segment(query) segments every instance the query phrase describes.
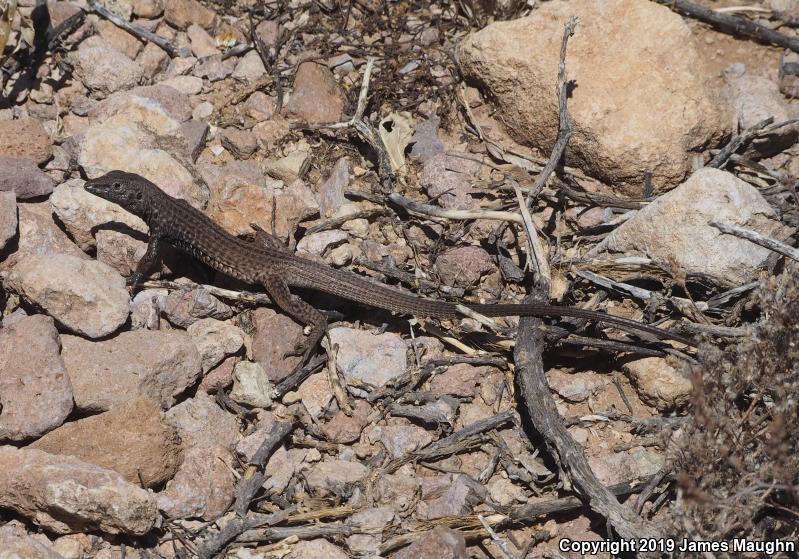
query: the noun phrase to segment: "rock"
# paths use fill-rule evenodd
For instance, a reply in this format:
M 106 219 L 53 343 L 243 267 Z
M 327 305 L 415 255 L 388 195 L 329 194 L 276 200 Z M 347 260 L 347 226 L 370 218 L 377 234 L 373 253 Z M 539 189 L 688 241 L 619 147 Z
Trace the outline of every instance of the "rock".
M 162 81 L 159 85 L 168 86 L 173 88 L 187 96 L 200 94 L 203 88 L 203 80 L 197 76 L 177 75 Z M 191 117 L 191 111 L 188 116 Z
M 135 87 L 126 91 L 117 92 L 98 103 L 88 111 L 88 117 L 94 121 L 102 122 L 118 113 L 127 109 L 134 102 L 133 97 L 140 97 L 154 102 L 171 118 L 179 122 L 188 121 L 191 117 L 192 109 L 188 97 L 189 93 L 183 91 L 179 88 L 170 85 L 175 81 L 166 81 L 155 85 Z M 179 76 L 181 78 L 198 79 L 186 76 Z
M 158 404 L 152 400 L 140 398 L 126 403 L 110 411 L 70 422 L 52 431 L 30 446 L 54 455 L 70 456 L 85 462 L 116 471 L 131 483 L 138 485 L 142 480 L 146 487 L 156 486 L 172 478 L 183 459 L 183 450 L 177 429 L 165 423 Z
M 437 156 L 445 153 L 446 149 L 444 145 L 439 138 L 437 133 L 440 123 L 440 118 L 434 114 L 429 119 L 422 122 L 416 126 L 414 133 L 411 139 L 411 148 L 410 155 L 425 163 Z
M 244 105 L 246 115 L 258 123 L 262 123 L 272 118 L 276 108 L 276 98 L 270 96 L 260 91 L 256 91 L 251 94 Z
M 237 363 L 241 361 L 241 357 L 237 355 L 225 359 L 217 366 L 205 374 L 198 389 L 210 394 L 216 393 L 220 390 L 226 388 L 232 384 L 233 380 L 234 369 Z
M 92 338 L 102 337 L 116 331 L 127 319 L 129 312 L 129 298 L 124 279 L 106 264 L 65 254 L 56 254 L 47 256 L 29 256 L 22 260 L 12 269 L 7 278 L 7 286 L 42 308 L 66 328 L 73 332 Z
M 99 226 L 112 223 L 123 224 L 133 230 L 142 234 L 141 242 L 145 240 L 148 229 L 147 225 L 138 217 L 124 210 L 119 206 L 87 192 L 83 187 L 83 180 L 71 180 L 57 186 L 50 198 L 50 203 L 54 212 L 80 248 L 85 251 L 91 251 L 96 245 L 94 234 Z
M 309 376 L 306 380 L 302 382 L 296 392 L 292 392 L 283 397 L 283 403 L 289 405 L 299 400 L 314 419 L 320 419 L 327 408 L 333 399 L 332 389 L 327 373 L 321 372 Z
M 15 120 L 0 120 L 0 156 L 31 161 L 38 165 L 43 164 L 52 157 L 52 140 L 40 121 L 33 118 L 23 118 Z
M 221 136 L 221 140 L 222 146 L 229 150 L 237 159 L 245 159 L 252 155 L 257 150 L 257 139 L 253 133 L 249 131 L 232 128 L 227 128 L 222 131 Z
M 303 328 L 291 318 L 264 307 L 259 307 L 252 313 L 252 320 L 255 327 L 252 344 L 252 350 L 253 360 L 262 366 L 273 383 L 278 383 L 288 376 L 301 361 L 301 356 L 283 356 L 294 348 L 294 343 L 303 332 Z
M 280 26 L 277 21 L 264 19 L 256 27 L 256 34 L 264 43 L 268 47 L 272 47 L 276 46 L 281 30 Z
M 213 37 L 199 25 L 192 24 L 188 27 L 187 32 L 189 38 L 192 53 L 198 58 L 202 58 L 219 54 L 219 50 Z
M 289 133 L 289 122 L 278 113 L 270 119 L 265 121 L 259 122 L 254 126 L 252 130 L 256 135 L 260 144 L 269 149 L 275 149 L 279 144 Z
M 723 286 L 733 287 L 749 282 L 770 254 L 769 250 L 737 237 L 725 234 L 707 223 L 714 221 L 751 229 L 773 238 L 784 240 L 790 233 L 779 221 L 774 211 L 757 189 L 729 173 L 714 168 L 704 168 L 695 172 L 688 180 L 672 191 L 659 197 L 611 233 L 588 253 L 589 257 L 605 251 L 644 255 L 671 268 L 706 277 Z
M 121 276 L 128 278 L 135 270 L 139 262 L 146 252 L 147 244 L 146 240 L 138 240 L 124 233 L 109 229 L 98 229 L 96 235 L 96 256 L 97 260 L 106 264 L 118 272 Z M 149 274 L 151 275 L 158 270 L 150 270 Z
M 137 59 L 137 63 L 141 66 L 146 77 L 152 80 L 157 76 L 167 70 L 169 63 L 172 61 L 168 54 L 153 43 L 147 43 Z M 164 28 L 172 30 L 164 24 L 158 26 L 159 35 Z
M 489 254 L 479 246 L 463 246 L 448 250 L 437 257 L 435 263 L 435 267 L 443 284 L 450 286 L 470 287 L 478 284 L 482 275 L 497 270 Z
M 258 80 L 264 75 L 266 71 L 260 56 L 256 50 L 252 50 L 243 56 L 236 66 L 231 77 L 252 83 Z
M 328 441 L 340 444 L 344 444 L 351 443 L 359 439 L 362 431 L 369 424 L 369 415 L 371 411 L 371 406 L 362 400 L 356 400 L 354 404 L 354 409 L 351 416 L 346 415 L 343 411 L 339 411 L 327 422 L 320 427 Z
M 135 96 L 131 96 L 108 107 L 89 128 L 84 135 L 78 161 L 90 178 L 95 178 L 111 170 L 120 170 L 139 174 L 153 182 L 171 196 L 184 199 L 195 207 L 203 208 L 209 197 L 203 186 L 195 183 L 194 178 L 181 161 L 188 163 L 189 151 L 187 139 L 183 136 L 181 123 L 169 116 L 159 103 L 151 99 Z
M 473 397 L 477 392 L 477 387 L 482 377 L 483 379 L 491 369 L 490 367 L 474 366 L 463 363 L 451 365 L 446 371 L 433 377 L 430 383 L 430 392 L 437 395 L 449 395 L 461 397 Z
M 190 24 L 195 23 L 208 30 L 213 25 L 216 14 L 196 0 L 171 0 L 166 3 L 164 14 L 165 20 L 174 27 L 182 30 L 187 28 Z
M 124 480 L 120 474 L 67 456 L 52 455 L 36 449 L 20 449 L 4 445 L 0 450 L 0 507 L 10 509 L 40 526 L 56 533 L 67 533 L 77 531 L 99 530 L 111 534 L 144 535 L 152 529 L 158 516 L 154 498 L 145 490 Z
M 466 77 L 483 85 L 497 102 L 498 115 L 515 140 L 549 153 L 556 139 L 558 124 L 556 82 L 560 46 L 565 22 L 574 15 L 580 22 L 568 46 L 567 76 L 578 84 L 571 92 L 568 108 L 573 131 L 565 161 L 608 183 L 625 195 L 640 196 L 645 172 L 652 172 L 654 189 L 659 192 L 682 181 L 691 168 L 691 153 L 720 140 L 729 132 L 729 118 L 713 73 L 704 65 L 702 48 L 695 45 L 688 23 L 664 6 L 635 0 L 615 0 L 599 3 L 589 0 L 551 2 L 524 18 L 494 23 L 468 37 L 457 50 Z
M 766 78 L 737 72 L 733 68 L 724 73 L 731 97 L 734 112 L 733 129 L 746 129 L 770 117 L 774 117 L 774 125 L 798 117 L 799 111 L 787 102 L 780 91 L 779 84 Z M 794 144 L 799 136 L 799 125 L 793 124 L 778 129 L 770 134 L 758 136 L 749 143 L 745 153 L 759 157 L 767 157 L 773 155 Z
M 192 161 L 196 161 L 205 144 L 209 129 L 208 123 L 192 119 L 182 124 L 181 129 L 187 141 L 189 153 Z
M 179 290 L 171 292 L 164 300 L 161 305 L 161 309 L 164 315 L 173 325 L 183 328 L 187 328 L 199 320 L 206 318 L 225 319 L 233 317 L 233 310 L 227 305 L 212 295 L 205 289 L 198 287 L 187 291 Z
M 216 366 L 226 357 L 238 352 L 243 347 L 245 335 L 240 328 L 228 323 L 212 318 L 206 318 L 198 321 L 187 328 L 187 332 L 193 339 L 202 357 L 202 365 L 204 373 Z
M 158 402 L 164 410 L 173 405 L 176 397 L 196 381 L 201 372 L 201 358 L 191 338 L 185 332 L 136 330 L 128 332 L 123 332 L 114 338 L 100 342 L 93 342 L 72 336 L 62 336 L 62 358 L 72 381 L 76 407 L 85 411 L 107 411 L 138 397 L 148 397 Z
M 222 60 L 221 55 L 214 55 L 205 58 L 193 67 L 192 74 L 197 77 L 206 78 L 212 82 L 221 80 L 230 76 L 235 68 L 236 62 L 232 59 Z M 196 114 L 194 118 L 198 118 Z
M 166 489 L 157 495 L 158 508 L 169 518 L 199 518 L 203 520 L 215 520 L 227 511 L 234 498 L 233 458 L 230 452 L 222 446 L 201 445 L 188 451 L 180 468 L 172 481 L 168 483 Z
M 655 407 L 660 411 L 668 411 L 685 406 L 689 402 L 693 387 L 692 381 L 681 374 L 664 359 L 656 357 L 648 357 L 628 362 L 623 365 L 623 369 L 629 376 L 636 389 L 641 400 L 648 405 Z
M 2 252 L 9 240 L 16 236 L 18 222 L 16 198 L 14 192 L 0 192 L 0 252 Z
M 272 231 L 271 215 L 273 203 L 276 207 L 275 213 L 276 217 L 275 230 L 278 238 L 285 239 L 293 233 L 299 222 L 316 214 L 318 209 L 313 193 L 303 182 L 297 181 L 288 187 L 283 187 L 281 181 L 265 180 L 256 166 L 245 160 L 212 169 L 207 167 L 202 171 L 211 189 L 211 197 L 207 211 L 208 215 L 230 233 L 236 235 L 251 233 L 250 223 L 255 223 L 267 231 Z M 250 170 L 256 172 L 254 177 Z
M 12 521 L 0 527 L 0 559 L 66 559 L 50 546 L 45 544 L 34 536 L 29 535 L 24 526 L 20 523 Z
M 133 3 L 133 14 L 139 17 L 147 19 L 154 19 L 158 17 L 163 13 L 165 0 L 138 0 Z
M 196 106 L 192 112 L 192 116 L 194 120 L 205 121 L 210 119 L 214 112 L 214 107 L 209 101 L 204 101 Z
M 206 394 L 200 393 L 173 407 L 166 412 L 166 422 L 178 430 L 186 448 L 193 448 L 199 446 L 208 446 L 217 444 L 229 449 L 233 449 L 239 439 L 239 426 L 236 417 L 219 407 L 215 400 Z
M 50 202 L 41 203 L 22 203 L 17 205 L 18 219 L 18 238 L 16 250 L 0 262 L 0 272 L 6 272 L 14 267 L 19 262 L 28 257 L 37 255 L 68 254 L 84 260 L 89 260 L 88 256 L 75 245 L 70 239 L 56 224 L 53 219 Z
M 378 503 L 383 506 L 390 506 L 399 516 L 406 517 L 412 513 L 420 497 L 420 478 L 415 475 L 409 475 L 401 470 L 394 474 L 386 474 L 378 477 L 375 481 L 374 489 L 376 498 Z
M 317 497 L 334 496 L 341 496 L 346 497 L 351 493 L 354 486 L 367 476 L 369 470 L 361 463 L 342 460 L 327 460 L 314 465 L 303 474 L 308 490 L 311 494 Z
M 85 87 L 101 98 L 109 95 L 117 91 L 128 89 L 137 85 L 143 80 L 144 74 L 142 67 L 112 46 L 109 42 L 99 36 L 95 35 L 81 42 L 76 50 L 70 53 L 68 57 L 74 68 L 75 77 L 81 81 Z
M 111 46 L 130 59 L 134 60 L 143 47 L 143 43 L 131 34 L 124 30 L 118 27 L 113 23 L 103 19 L 96 21 L 94 25 L 98 35 L 103 39 L 108 42 Z
M 285 156 L 273 161 L 267 161 L 264 167 L 266 172 L 271 176 L 287 183 L 291 183 L 297 180 L 310 154 L 307 149 L 296 149 Z
M 310 124 L 339 122 L 342 118 L 346 100 L 343 92 L 332 73 L 326 66 L 312 61 L 307 61 L 299 65 L 294 80 L 293 90 L 286 108 L 289 114 L 297 117 Z
M 663 454 L 640 447 L 636 447 L 630 450 L 618 453 L 588 456 L 588 462 L 597 477 L 602 484 L 607 486 L 627 482 L 634 479 L 641 479 L 655 474 L 663 468 L 665 461 Z
M 469 183 L 479 170 L 480 163 L 462 157 L 450 156 L 442 153 L 434 156 L 424 162 L 420 179 L 420 183 L 430 197 L 436 199 L 439 205 L 447 209 L 470 209 L 476 205 L 471 195 L 473 191 Z
M 31 159 L 19 159 L 0 155 L 0 191 L 11 191 L 20 199 L 25 199 L 48 195 L 53 191 L 54 183 L 53 179 L 39 168 Z
M 347 158 L 343 157 L 337 160 L 330 175 L 320 188 L 318 200 L 322 217 L 327 218 L 334 216 L 341 207 L 349 201 L 344 197 L 344 193 L 350 184 L 350 167 Z
M 396 559 L 467 559 L 469 555 L 466 550 L 465 538 L 462 532 L 440 525 L 426 533 L 412 544 L 397 553 Z
M 347 233 L 339 229 L 334 229 L 306 235 L 297 243 L 296 252 L 299 254 L 308 254 L 318 256 L 324 255 L 330 248 L 338 246 L 348 241 L 348 237 Z
M 409 424 L 391 424 L 393 425 L 375 426 L 368 432 L 368 439 L 373 444 L 379 441 L 384 447 L 391 458 L 396 459 L 418 450 L 426 446 L 432 442 L 432 436 L 428 431 L 421 427 Z
M 582 402 L 589 399 L 591 396 L 611 382 L 606 376 L 589 371 L 585 372 L 567 373 L 559 369 L 552 369 L 547 374 L 547 381 L 551 389 L 568 402 Z
M 360 330 L 340 327 L 329 329 L 330 343 L 339 345 L 336 363 L 347 380 L 354 379 L 371 385 L 375 387 L 381 387 L 391 380 L 404 373 L 407 367 L 406 348 L 405 343 L 399 335 L 392 333 L 374 334 Z
M 300 541 L 292 546 L 291 550 L 285 557 L 285 559 L 316 559 L 322 557 L 329 559 L 346 559 L 350 556 L 344 550 L 322 538 L 312 540 Z
M 229 396 L 235 402 L 253 407 L 269 408 L 272 403 L 271 396 L 274 388 L 270 382 L 268 377 L 262 366 L 257 363 L 246 361 L 242 361 L 235 366 L 233 378 L 234 380 L 232 389 Z
M 73 409 L 73 392 L 71 383 L 60 354 L 59 337 L 51 318 L 39 314 L 22 318 L 12 324 L 6 324 L 0 331 L 0 440 L 21 441 L 39 436 L 61 425 Z
M 160 329 L 160 307 L 161 301 L 168 295 L 168 290 L 164 289 L 144 289 L 136 294 L 131 304 L 131 330 L 142 329 L 156 330 Z
M 460 516 L 472 513 L 473 507 L 477 504 L 482 503 L 486 496 L 486 490 L 484 486 L 463 474 L 448 474 L 422 479 L 422 501 L 417 504 L 416 514 L 419 519 L 430 520 L 451 516 Z

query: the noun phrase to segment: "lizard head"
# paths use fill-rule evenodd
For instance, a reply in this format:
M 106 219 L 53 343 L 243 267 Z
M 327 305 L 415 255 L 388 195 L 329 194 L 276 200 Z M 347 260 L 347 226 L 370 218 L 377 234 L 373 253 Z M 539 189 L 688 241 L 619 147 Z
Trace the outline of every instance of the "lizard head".
M 149 193 L 146 182 L 143 178 L 135 174 L 121 171 L 111 171 L 97 178 L 88 180 L 84 185 L 85 190 L 99 197 L 119 205 L 128 211 L 142 218 L 149 204 Z

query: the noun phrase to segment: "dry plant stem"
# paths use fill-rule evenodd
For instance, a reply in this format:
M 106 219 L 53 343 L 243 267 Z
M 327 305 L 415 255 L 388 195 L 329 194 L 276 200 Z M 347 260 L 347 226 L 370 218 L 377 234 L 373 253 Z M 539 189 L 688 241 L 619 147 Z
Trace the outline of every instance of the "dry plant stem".
M 799 53 L 799 39 L 790 37 L 759 24 L 743 18 L 725 15 L 686 0 L 654 0 L 668 7 L 672 10 L 683 15 L 699 20 L 710 25 L 719 31 L 735 36 L 745 36 L 766 43 L 770 43 Z
M 235 491 L 236 497 L 233 509 L 237 514 L 236 518 L 230 520 L 223 529 L 209 537 L 200 547 L 197 555 L 202 559 L 210 559 L 216 556 L 224 546 L 248 529 L 248 523 L 245 515 L 255 495 L 262 485 L 265 478 L 264 466 L 268 459 L 294 427 L 292 422 L 276 422 L 271 431 L 254 455 L 244 474 L 237 482 Z
M 524 405 L 535 428 L 544 438 L 549 449 L 558 460 L 563 472 L 568 475 L 575 488 L 583 495 L 591 509 L 605 518 L 623 538 L 662 537 L 658 529 L 652 524 L 641 519 L 630 509 L 620 504 L 613 494 L 601 484 L 592 471 L 582 448 L 571 436 L 557 410 L 544 374 L 541 356 L 542 335 L 537 327 L 540 320 L 530 317 L 520 319 L 519 335 L 514 354 L 517 370 L 517 376 Z M 528 297 L 527 302 L 535 301 L 532 297 Z
M 566 80 L 566 51 L 569 38 L 574 35 L 575 29 L 579 19 L 572 16 L 565 26 L 561 44 L 557 83 L 559 126 L 557 138 L 549 159 L 537 178 L 527 197 L 528 208 L 543 189 L 549 177 L 555 169 L 562 157 L 571 134 L 571 128 L 567 110 L 568 84 Z
M 724 233 L 734 235 L 738 237 L 743 238 L 796 261 L 799 261 L 799 250 L 775 239 L 766 236 L 756 231 L 732 225 L 716 222 L 709 222 L 710 225 L 718 229 Z
M 515 192 L 519 208 L 524 220 L 524 225 L 529 247 L 529 256 L 530 268 L 534 267 L 536 274 L 533 281 L 537 284 L 541 286 L 541 290 L 547 294 L 547 301 L 551 292 L 551 271 L 548 252 L 541 241 L 541 237 L 538 233 L 527 206 L 523 198 L 520 190 L 516 187 Z
M 762 130 L 774 122 L 774 117 L 768 117 L 736 135 L 730 140 L 726 146 L 719 151 L 707 165 L 708 167 L 723 168 L 731 157 L 740 147 L 759 135 Z
M 213 285 L 177 282 L 165 280 L 146 280 L 139 285 L 143 288 L 180 290 L 195 289 L 200 288 L 215 296 L 232 301 L 244 302 L 256 305 L 272 305 L 272 301 L 266 294 L 260 293 L 240 291 L 236 291 L 220 288 Z
M 428 204 L 414 202 L 397 193 L 392 192 L 385 198 L 389 201 L 403 208 L 410 214 L 420 216 L 459 220 L 484 219 L 493 220 L 508 221 L 520 224 L 524 224 L 524 218 L 519 214 L 511 212 L 491 210 L 449 210 Z
M 104 7 L 96 0 L 89 0 L 89 6 L 99 15 L 107 19 L 119 27 L 130 33 L 144 42 L 152 42 L 165 51 L 172 57 L 187 57 L 191 56 L 191 51 L 185 47 L 177 47 L 165 38 L 153 33 L 141 26 L 131 23 Z
M 251 543 L 280 540 L 294 536 L 301 540 L 309 540 L 319 538 L 334 538 L 343 536 L 345 537 L 359 532 L 354 527 L 339 523 L 323 524 L 315 524 L 317 523 L 306 526 L 288 527 L 274 527 L 261 529 L 247 530 L 235 539 L 237 543 Z
M 489 534 L 492 540 L 500 549 L 505 556 L 509 559 L 516 559 L 516 556 L 510 550 L 507 544 L 491 527 L 485 520 L 482 515 L 477 515 L 478 520 L 479 520 L 483 527 Z
M 329 347 L 327 361 L 327 371 L 330 384 L 339 407 L 347 416 L 351 416 L 354 411 L 350 402 L 343 384 L 341 376 L 336 366 L 336 361 L 339 349 L 339 345 L 331 342 L 328 335 L 327 339 Z

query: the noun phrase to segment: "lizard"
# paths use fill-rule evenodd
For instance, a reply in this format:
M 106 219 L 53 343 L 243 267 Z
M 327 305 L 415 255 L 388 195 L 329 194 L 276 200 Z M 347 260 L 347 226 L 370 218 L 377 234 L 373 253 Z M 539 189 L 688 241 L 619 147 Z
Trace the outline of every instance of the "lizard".
M 296 255 L 271 235 L 255 226 L 255 243 L 232 235 L 203 213 L 184 200 L 170 196 L 153 183 L 140 175 L 119 171 L 111 171 L 85 183 L 84 190 L 118 205 L 142 219 L 149 227 L 148 247 L 127 282 L 133 291 L 149 271 L 158 256 L 161 243 L 165 242 L 189 254 L 215 269 L 249 284 L 262 286 L 275 305 L 298 323 L 311 328 L 306 338 L 301 334 L 289 355 L 301 355 L 306 361 L 325 333 L 328 325 L 324 315 L 308 303 L 291 293 L 290 287 L 309 288 L 396 313 L 425 317 L 449 319 L 459 316 L 456 303 L 416 296 L 366 278 L 348 270 L 340 270 Z M 570 317 L 605 322 L 629 332 L 644 332 L 662 339 L 672 339 L 695 347 L 696 341 L 681 334 L 625 318 L 577 307 L 546 304 L 499 304 L 464 304 L 467 308 L 486 316 Z

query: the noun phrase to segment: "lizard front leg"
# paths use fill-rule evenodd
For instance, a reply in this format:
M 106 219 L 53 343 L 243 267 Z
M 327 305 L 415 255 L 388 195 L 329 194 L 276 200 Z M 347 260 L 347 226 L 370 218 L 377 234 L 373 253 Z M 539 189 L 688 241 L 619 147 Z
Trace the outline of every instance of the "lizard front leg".
M 310 326 L 311 330 L 307 338 L 300 334 L 292 351 L 286 353 L 284 357 L 295 355 L 302 356 L 301 366 L 307 361 L 312 351 L 316 348 L 327 329 L 326 318 L 312 306 L 301 299 L 291 294 L 285 281 L 277 276 L 267 276 L 262 283 L 268 295 L 279 308 L 292 318 L 301 324 Z
M 135 271 L 127 278 L 126 283 L 132 293 L 136 288 L 146 276 L 154 263 L 158 257 L 161 240 L 159 236 L 151 235 L 149 239 L 147 248 L 144 254 L 138 263 Z

